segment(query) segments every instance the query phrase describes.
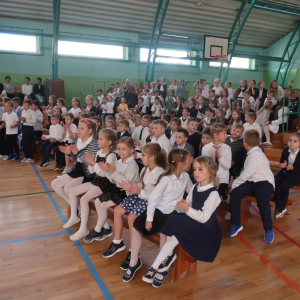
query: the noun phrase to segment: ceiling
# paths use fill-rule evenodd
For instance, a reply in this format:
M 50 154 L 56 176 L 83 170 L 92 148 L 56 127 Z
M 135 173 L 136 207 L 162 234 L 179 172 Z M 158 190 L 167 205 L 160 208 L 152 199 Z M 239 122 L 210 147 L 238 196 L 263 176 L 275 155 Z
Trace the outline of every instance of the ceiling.
M 149 41 L 157 6 L 158 0 L 147 1 L 143 0 L 62 0 L 61 5 L 60 24 L 90 27 L 118 31 L 138 33 L 140 41 Z M 203 5 L 197 5 L 193 0 L 170 0 L 162 31 L 177 34 L 198 36 L 203 35 L 210 35 L 227 37 L 237 13 L 237 9 L 241 6 L 242 2 L 237 0 L 200 0 Z M 276 13 L 258 9 L 253 9 L 245 25 L 238 41 L 238 45 L 266 48 L 290 32 L 296 27 L 299 17 Z M 52 23 L 52 0 L 0 0 L 0 17 L 13 18 L 24 20 Z M 275 4 L 294 9 L 300 10 L 300 5 L 298 0 L 281 1 L 265 0 L 264 3 Z M 162 40 L 167 38 L 163 36 Z

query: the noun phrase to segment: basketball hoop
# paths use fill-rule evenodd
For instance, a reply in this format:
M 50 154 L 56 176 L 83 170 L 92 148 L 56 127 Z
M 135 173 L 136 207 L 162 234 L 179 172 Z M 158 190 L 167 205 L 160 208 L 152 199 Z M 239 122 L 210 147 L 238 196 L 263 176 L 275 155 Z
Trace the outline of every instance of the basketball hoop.
M 214 58 L 214 60 L 217 60 L 221 63 L 223 63 L 227 61 L 228 59 L 228 55 L 215 55 Z

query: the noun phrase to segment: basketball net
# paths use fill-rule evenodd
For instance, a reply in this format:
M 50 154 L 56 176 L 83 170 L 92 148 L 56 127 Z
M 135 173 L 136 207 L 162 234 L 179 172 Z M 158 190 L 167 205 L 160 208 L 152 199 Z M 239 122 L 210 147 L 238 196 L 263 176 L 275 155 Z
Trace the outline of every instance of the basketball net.
M 223 63 L 227 61 L 228 59 L 228 55 L 215 55 L 214 58 L 214 60 L 217 60 L 221 63 Z

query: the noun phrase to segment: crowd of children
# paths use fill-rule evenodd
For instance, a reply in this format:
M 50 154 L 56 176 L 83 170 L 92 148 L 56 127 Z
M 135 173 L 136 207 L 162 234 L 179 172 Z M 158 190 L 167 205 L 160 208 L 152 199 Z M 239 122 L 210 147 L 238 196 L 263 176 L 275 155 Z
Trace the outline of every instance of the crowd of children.
M 51 95 L 48 106 L 40 106 L 40 101 L 31 99 L 31 95 L 25 95 L 21 106 L 20 98 L 0 97 L 0 158 L 6 161 L 34 162 L 35 141 L 41 141 L 42 160 L 39 164 L 40 169 L 51 164 L 51 155 L 55 152 L 56 166 L 54 170 L 63 170 L 63 174 L 52 182 L 52 189 L 70 204 L 71 216 L 63 227 L 68 228 L 81 221 L 79 230 L 69 237 L 73 242 L 82 239 L 87 243 L 103 240 L 114 234 L 113 240 L 103 257 L 108 258 L 126 249 L 122 239 L 123 215 L 128 212 L 131 246 L 121 266 L 126 271 L 122 281 L 130 282 L 142 264 L 140 253 L 143 235 L 160 234 L 160 251 L 154 262 L 143 277 L 143 281 L 151 283 L 155 287 L 161 286 L 171 265 L 176 259 L 174 249 L 179 243 L 194 259 L 210 262 L 214 261 L 221 245 L 222 233 L 216 217 L 216 209 L 221 201 L 230 201 L 231 213 L 225 217 L 232 220 L 228 237 L 233 237 L 244 228 L 240 223 L 240 204 L 243 197 L 251 195 L 256 197 L 265 232 L 264 240 L 270 244 L 274 239 L 269 201 L 273 192 L 277 210 L 276 219 L 284 217 L 290 188 L 300 183 L 300 134 L 294 132 L 290 135 L 287 148 L 283 150 L 280 165 L 281 171 L 274 177 L 261 145 L 271 145 L 270 132 L 276 133 L 283 129 L 283 123 L 290 128 L 298 114 L 290 115 L 291 120 L 285 115 L 288 111 L 297 113 L 299 98 L 296 90 L 291 93 L 290 107 L 283 106 L 284 91 L 273 79 L 266 91 L 264 81 L 259 82 L 257 89 L 255 79 L 248 82 L 243 79 L 235 94 L 231 87 L 231 82 L 226 82 L 223 89 L 219 79 L 214 80 L 214 88 L 210 89 L 201 77 L 194 85 L 197 95 L 185 99 L 185 83 L 182 78 L 178 87 L 176 79 L 168 88 L 163 77 L 150 84 L 144 83 L 144 90 L 139 90 L 127 80 L 121 90 L 118 83 L 112 84 L 105 94 L 99 88 L 97 100 L 91 94 L 86 97 L 86 105 L 82 108 L 80 98 L 73 97 L 71 108 L 67 110 L 65 100 Z M 97 224 L 90 233 L 87 227 L 89 215 L 89 202 L 94 198 L 98 216 Z M 108 222 L 108 208 L 117 206 L 114 211 L 114 233 Z M 20 139 L 24 153 L 24 160 L 20 158 Z M 50 133 L 43 135 L 43 121 Z

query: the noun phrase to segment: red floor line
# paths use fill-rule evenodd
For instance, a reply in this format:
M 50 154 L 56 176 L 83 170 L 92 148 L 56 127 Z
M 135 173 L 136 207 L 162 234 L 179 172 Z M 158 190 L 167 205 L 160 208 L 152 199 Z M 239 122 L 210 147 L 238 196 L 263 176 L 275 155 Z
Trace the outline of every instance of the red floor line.
M 300 245 L 286 234 L 277 227 L 278 226 L 273 225 L 273 228 L 277 231 L 287 239 L 299 248 L 300 248 Z M 259 215 L 260 215 L 259 211 L 252 205 L 251 204 L 252 209 Z
M 239 233 L 237 236 L 244 245 L 248 248 L 267 266 L 281 278 L 294 289 L 299 293 L 300 293 L 300 287 L 297 285 L 280 271 L 274 266 L 264 257 L 253 247 L 252 247 L 250 243 L 245 240 Z M 217 212 L 226 224 L 230 225 L 229 222 L 228 222 L 220 211 Z

